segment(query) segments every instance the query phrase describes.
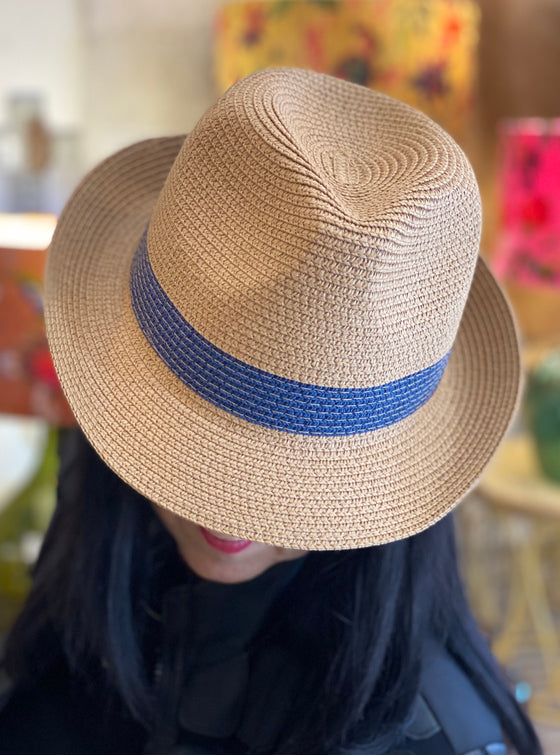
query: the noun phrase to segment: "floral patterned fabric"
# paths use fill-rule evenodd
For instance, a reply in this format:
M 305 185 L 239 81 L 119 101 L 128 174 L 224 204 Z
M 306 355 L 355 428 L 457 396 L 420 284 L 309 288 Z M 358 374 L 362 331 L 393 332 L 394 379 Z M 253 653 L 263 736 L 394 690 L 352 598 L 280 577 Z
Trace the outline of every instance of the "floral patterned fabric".
M 494 269 L 497 275 L 525 286 L 545 285 L 560 287 L 560 119 L 545 120 L 539 119 L 521 119 L 505 123 L 501 130 L 501 168 L 500 177 L 501 199 L 501 226 L 500 239 L 494 261 Z
M 47 345 L 43 316 L 42 283 L 46 252 L 39 250 L 8 249 L 0 248 L 0 413 L 32 415 L 43 418 L 53 424 L 68 425 L 73 423 L 72 414 L 62 394 Z
M 382 91 L 421 109 L 455 134 L 460 131 L 472 109 L 479 13 L 475 0 L 274 0 L 270 2 L 241 2 L 225 5 L 217 16 L 215 44 L 215 71 L 218 88 L 223 91 L 238 79 L 256 70 L 274 66 L 297 66 L 331 74 Z

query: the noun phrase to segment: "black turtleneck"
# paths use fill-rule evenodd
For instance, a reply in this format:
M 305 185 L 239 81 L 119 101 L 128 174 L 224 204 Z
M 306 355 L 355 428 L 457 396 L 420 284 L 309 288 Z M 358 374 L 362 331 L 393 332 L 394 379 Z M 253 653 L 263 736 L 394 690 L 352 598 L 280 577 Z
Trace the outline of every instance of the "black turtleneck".
M 146 752 L 152 755 L 169 752 L 172 746 L 174 753 L 191 752 L 187 747 L 198 746 L 201 752 L 217 753 L 223 745 L 229 752 L 265 752 L 272 747 L 279 733 L 291 699 L 290 688 L 298 682 L 297 665 L 282 648 L 271 646 L 254 647 L 253 643 L 274 603 L 301 566 L 303 558 L 276 565 L 252 580 L 235 584 L 222 584 L 201 579 L 191 574 L 185 583 L 169 588 L 164 595 L 161 626 L 162 648 L 160 685 L 162 692 L 161 724 Z

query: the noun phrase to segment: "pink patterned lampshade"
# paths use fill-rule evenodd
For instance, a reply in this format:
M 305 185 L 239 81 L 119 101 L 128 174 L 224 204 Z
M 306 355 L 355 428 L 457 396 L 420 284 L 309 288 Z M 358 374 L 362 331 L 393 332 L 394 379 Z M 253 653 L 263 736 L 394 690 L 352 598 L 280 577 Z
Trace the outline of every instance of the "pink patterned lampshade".
M 495 272 L 501 279 L 526 287 L 560 288 L 560 118 L 547 120 L 534 118 L 505 121 L 500 130 L 500 186 L 501 224 L 498 243 L 493 262 Z
M 223 5 L 217 17 L 215 40 L 215 70 L 218 89 L 223 91 L 238 79 L 256 70 L 272 66 L 297 66 L 335 75 L 380 90 L 419 108 L 457 135 L 464 127 L 473 106 L 479 15 L 478 4 L 472 0 L 305 0 L 270 0 L 266 2 L 236 2 Z

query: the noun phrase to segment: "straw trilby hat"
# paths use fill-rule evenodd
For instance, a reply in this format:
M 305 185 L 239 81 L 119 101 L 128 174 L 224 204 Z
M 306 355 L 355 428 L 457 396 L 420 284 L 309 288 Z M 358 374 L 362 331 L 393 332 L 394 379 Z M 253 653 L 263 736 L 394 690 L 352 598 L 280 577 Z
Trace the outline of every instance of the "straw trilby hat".
M 47 260 L 46 315 L 49 340 L 58 374 L 75 416 L 96 451 L 123 480 L 157 504 L 214 531 L 280 546 L 310 549 L 343 549 L 384 543 L 419 532 L 445 515 L 472 487 L 505 432 L 518 399 L 519 367 L 516 333 L 508 305 L 478 253 L 481 218 L 480 199 L 471 167 L 455 141 L 425 115 L 382 94 L 324 75 L 296 69 L 270 69 L 241 80 L 225 93 L 187 136 L 154 139 L 135 144 L 104 161 L 81 182 L 61 216 Z

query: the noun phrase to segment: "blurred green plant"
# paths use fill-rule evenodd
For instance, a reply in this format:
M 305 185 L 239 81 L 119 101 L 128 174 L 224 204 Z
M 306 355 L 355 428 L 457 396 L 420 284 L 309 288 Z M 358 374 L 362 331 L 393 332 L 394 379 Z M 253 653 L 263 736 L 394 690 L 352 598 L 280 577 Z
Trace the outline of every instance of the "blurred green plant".
M 58 431 L 52 427 L 48 433 L 42 459 L 35 473 L 26 485 L 4 508 L 0 513 L 0 633 L 7 630 L 15 618 L 29 590 L 31 583 L 31 568 L 38 554 L 44 533 L 49 523 L 55 505 L 58 468 L 58 456 L 57 447 Z
M 548 354 L 532 371 L 529 376 L 525 406 L 527 422 L 535 441 L 539 460 L 543 473 L 552 480 L 560 483 L 560 351 L 555 351 Z

